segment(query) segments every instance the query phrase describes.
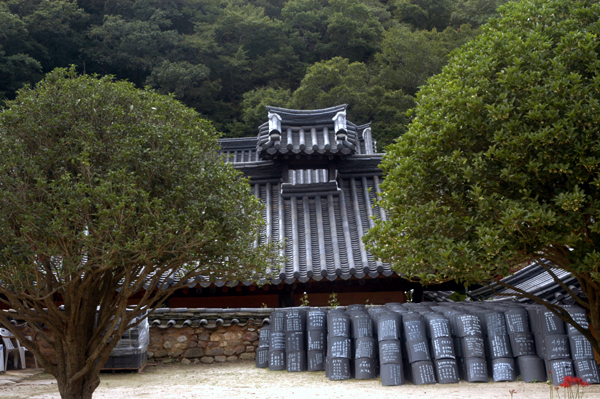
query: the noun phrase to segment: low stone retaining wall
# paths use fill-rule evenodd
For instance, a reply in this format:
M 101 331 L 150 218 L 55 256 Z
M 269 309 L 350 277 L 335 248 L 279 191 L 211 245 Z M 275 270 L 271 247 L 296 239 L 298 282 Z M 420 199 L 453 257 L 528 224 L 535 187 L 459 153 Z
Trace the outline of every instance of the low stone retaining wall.
M 160 308 L 148 317 L 150 328 L 150 340 L 148 350 L 148 356 L 151 362 L 160 362 L 165 363 L 180 362 L 185 364 L 202 362 L 208 364 L 218 362 L 233 362 L 241 360 L 255 360 L 255 350 L 258 345 L 259 332 L 264 323 L 268 323 L 270 313 L 275 309 L 271 308 L 241 308 L 231 309 L 209 308 Z M 24 334 L 41 343 L 41 350 L 45 358 L 56 365 L 56 357 L 53 350 L 40 336 L 36 336 L 25 322 L 17 328 L 24 328 Z M 34 356 L 27 351 L 26 361 L 28 367 L 34 367 Z M 8 367 L 12 367 L 12 356 Z
M 148 351 L 148 356 L 152 361 L 165 363 L 180 362 L 184 364 L 195 363 L 233 362 L 241 360 L 253 360 L 258 342 L 259 332 L 264 323 L 268 323 L 270 314 L 274 309 L 268 308 L 208 309 L 177 308 L 173 309 L 163 308 L 157 310 L 149 317 L 150 327 L 150 341 Z

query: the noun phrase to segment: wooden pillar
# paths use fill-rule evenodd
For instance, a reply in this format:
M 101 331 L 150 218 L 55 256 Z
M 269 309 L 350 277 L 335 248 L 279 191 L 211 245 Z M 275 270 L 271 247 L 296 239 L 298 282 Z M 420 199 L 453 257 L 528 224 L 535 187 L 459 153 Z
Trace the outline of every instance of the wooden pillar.
M 412 302 L 415 303 L 421 303 L 423 300 L 423 286 L 419 284 L 415 284 L 413 289 Z
M 279 307 L 293 307 L 295 306 L 294 299 L 294 290 L 291 285 L 286 284 L 279 294 Z

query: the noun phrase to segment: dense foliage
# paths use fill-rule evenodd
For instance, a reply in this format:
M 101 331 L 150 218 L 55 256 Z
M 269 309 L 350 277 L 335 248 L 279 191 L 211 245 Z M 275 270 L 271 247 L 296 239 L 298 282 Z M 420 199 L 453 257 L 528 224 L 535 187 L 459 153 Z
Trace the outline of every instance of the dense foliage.
M 583 301 L 568 287 L 561 283 L 577 304 L 589 310 L 592 324 L 596 332 L 600 331 L 600 219 L 600 3 L 594 0 L 525 0 L 505 5 L 499 19 L 493 19 L 476 39 L 455 52 L 448 65 L 419 92 L 414 116 L 407 133 L 388 149 L 382 165 L 387 175 L 383 186 L 383 205 L 388 211 L 388 222 L 379 221 L 368 236 L 370 249 L 398 270 L 424 283 L 435 283 L 454 279 L 465 282 L 488 282 L 509 275 L 513 269 L 532 261 L 546 259 L 577 278 L 588 301 Z M 573 320 L 559 308 L 545 304 L 569 323 Z M 599 340 L 592 336 L 589 329 L 580 329 L 600 351 Z
M 148 90 L 135 89 L 131 83 L 114 81 L 109 77 L 99 79 L 90 75 L 78 77 L 73 68 L 54 70 L 33 89 L 21 90 L 0 114 L 0 298 L 0 302 L 18 312 L 20 319 L 26 320 L 39 340 L 29 341 L 9 322 L 10 312 L 0 312 L 0 323 L 12 330 L 46 370 L 57 378 L 62 398 L 89 398 L 99 382 L 98 374 L 117 342 L 135 317 L 161 303 L 176 289 L 185 287 L 190 278 L 237 280 L 266 276 L 263 271 L 278 260 L 270 247 L 256 246 L 256 238 L 262 221 L 260 201 L 253 196 L 247 183 L 234 168 L 220 159 L 216 134 L 210 123 L 199 118 L 197 113 L 171 98 Z M 58 357 L 55 365 L 40 354 L 39 345 L 50 345 Z M 140 300 L 126 312 L 128 301 L 135 293 Z M 175 283 L 169 287 L 162 286 L 163 279 L 174 279 Z M 64 310 L 57 309 L 55 300 L 64 303 Z
M 14 98 L 17 89 L 27 83 L 32 84 L 56 67 L 74 64 L 81 73 L 113 74 L 119 79 L 128 79 L 139 88 L 148 85 L 163 93 L 170 93 L 214 123 L 217 129 L 232 137 L 255 135 L 258 121 L 265 122 L 265 108 L 261 108 L 261 118 L 249 117 L 263 93 L 288 93 L 288 97 L 278 94 L 274 98 L 279 106 L 330 106 L 344 102 L 349 102 L 349 119 L 358 123 L 375 122 L 374 134 L 381 146 L 389 143 L 405 131 L 407 119 L 403 113 L 414 104 L 412 97 L 428 77 L 440 71 L 450 51 L 474 36 L 478 29 L 504 0 L 128 0 L 5 0 L 0 3 L 0 101 Z M 350 82 L 351 76 L 338 77 L 322 73 L 327 68 L 344 68 L 344 63 L 361 72 L 362 82 Z M 317 105 L 308 100 L 316 84 L 325 94 Z M 384 98 L 383 104 L 366 104 L 373 98 Z M 359 91 L 366 85 L 372 89 L 363 97 Z M 392 109 L 389 105 L 397 101 L 401 104 Z M 295 101 L 289 102 L 293 93 Z

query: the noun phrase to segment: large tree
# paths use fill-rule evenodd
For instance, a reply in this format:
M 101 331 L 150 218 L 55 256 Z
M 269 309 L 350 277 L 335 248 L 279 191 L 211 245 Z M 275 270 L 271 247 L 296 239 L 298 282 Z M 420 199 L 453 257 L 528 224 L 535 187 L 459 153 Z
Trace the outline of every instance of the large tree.
M 600 4 L 594 0 L 525 0 L 505 5 L 497 18 L 484 27 L 481 35 L 455 52 L 448 65 L 419 92 L 413 121 L 407 133 L 389 148 L 382 165 L 387 177 L 383 186 L 383 205 L 388 212 L 388 221 L 379 221 L 367 237 L 369 246 L 375 255 L 391 263 L 395 269 L 424 283 L 438 283 L 454 279 L 465 282 L 489 282 L 508 275 L 516 268 L 530 261 L 545 259 L 576 277 L 587 297 L 586 302 L 547 270 L 578 305 L 587 309 L 597 336 L 600 331 Z M 522 295 L 545 305 L 568 323 L 576 325 L 564 310 L 521 291 Z M 591 342 L 600 353 L 599 341 L 588 329 L 576 326 Z
M 347 59 L 336 57 L 328 61 L 316 63 L 309 68 L 299 87 L 293 94 L 290 103 L 292 107 L 303 109 L 311 109 L 328 107 L 332 104 L 340 104 L 347 103 L 349 111 L 348 118 L 357 123 L 366 123 L 372 120 L 374 137 L 377 141 L 377 149 L 381 150 L 404 132 L 408 121 L 406 111 L 414 106 L 414 97 L 407 95 L 403 91 L 394 88 L 381 81 L 375 72 L 362 62 L 351 62 Z
M 0 323 L 11 330 L 47 371 L 56 377 L 62 398 L 90 398 L 99 381 L 99 372 L 125 330 L 134 325 L 133 318 L 163 302 L 167 296 L 193 278 L 236 280 L 259 277 L 268 261 L 276 260 L 270 248 L 256 245 L 261 209 L 259 201 L 253 197 L 248 184 L 233 168 L 222 161 L 218 153 L 217 135 L 210 124 L 172 98 L 147 90 L 136 90 L 131 83 L 114 81 L 109 77 L 78 76 L 73 69 L 56 69 L 33 89 L 23 89 L 0 114 L 0 301 L 18 313 L 0 312 Z M 10 316 L 25 320 L 41 340 L 29 341 L 9 321 Z M 56 352 L 56 365 L 44 358 L 39 347 L 48 344 Z M 141 295 L 140 303 L 127 309 L 128 299 L 135 294 Z M 176 282 L 167 288 L 162 284 L 170 278 Z M 65 305 L 59 310 L 56 300 Z
M 459 28 L 449 27 L 442 31 L 434 29 L 430 31 L 422 30 L 415 30 L 406 25 L 399 25 L 390 29 L 385 33 L 382 45 L 382 51 L 375 56 L 380 71 L 379 76 L 380 82 L 388 87 L 398 88 L 413 96 L 417 93 L 420 87 L 425 84 L 428 78 L 440 72 L 442 68 L 448 61 L 450 52 L 476 36 L 479 32 L 473 29 L 468 25 L 464 25 Z
M 139 88 L 150 85 L 160 93 L 168 92 L 212 121 L 215 127 L 230 137 L 255 135 L 254 121 L 249 121 L 246 110 L 247 98 L 256 97 L 256 90 L 278 89 L 293 92 L 301 86 L 303 78 L 313 74 L 312 65 L 325 63 L 337 57 L 365 64 L 369 75 L 369 87 L 375 85 L 381 92 L 375 94 L 377 108 L 372 117 L 381 148 L 403 133 L 405 121 L 397 128 L 395 120 L 407 120 L 402 107 L 394 108 L 394 101 L 411 102 L 418 87 L 446 64 L 448 52 L 470 38 L 475 31 L 460 25 L 469 23 L 476 28 L 494 14 L 496 6 L 508 0 L 5 0 L 0 2 L 0 105 L 5 99 L 14 99 L 16 90 L 27 84 L 34 84 L 55 67 L 74 65 L 83 73 L 114 74 L 117 78 L 131 81 Z M 343 86 L 331 91 L 346 91 Z

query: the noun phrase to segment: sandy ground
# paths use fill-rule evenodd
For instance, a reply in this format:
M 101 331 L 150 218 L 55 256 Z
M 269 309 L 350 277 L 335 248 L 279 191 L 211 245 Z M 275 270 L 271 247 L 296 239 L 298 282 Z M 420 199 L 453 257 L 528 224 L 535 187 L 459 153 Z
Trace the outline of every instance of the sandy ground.
M 477 384 L 462 382 L 458 384 L 417 386 L 410 384 L 392 387 L 382 387 L 378 379 L 366 380 L 329 381 L 323 372 L 288 373 L 284 371 L 272 371 L 254 368 L 254 362 L 242 362 L 208 365 L 184 365 L 178 364 L 154 366 L 148 366 L 142 374 L 128 372 L 104 373 L 100 376 L 102 381 L 94 395 L 94 399 L 132 399 L 136 398 L 155 399 L 196 399 L 200 397 L 225 398 L 296 399 L 347 399 L 352 398 L 369 399 L 373 398 L 448 399 L 511 399 L 510 390 L 516 390 L 513 399 L 550 399 L 549 386 L 544 383 L 527 384 L 522 382 L 502 383 L 481 383 Z M 39 374 L 14 384 L 0 386 L 0 399 L 59 399 L 56 381 L 47 374 Z M 584 399 L 600 399 L 600 385 L 585 387 Z M 560 397 L 564 398 L 563 388 L 560 388 Z

